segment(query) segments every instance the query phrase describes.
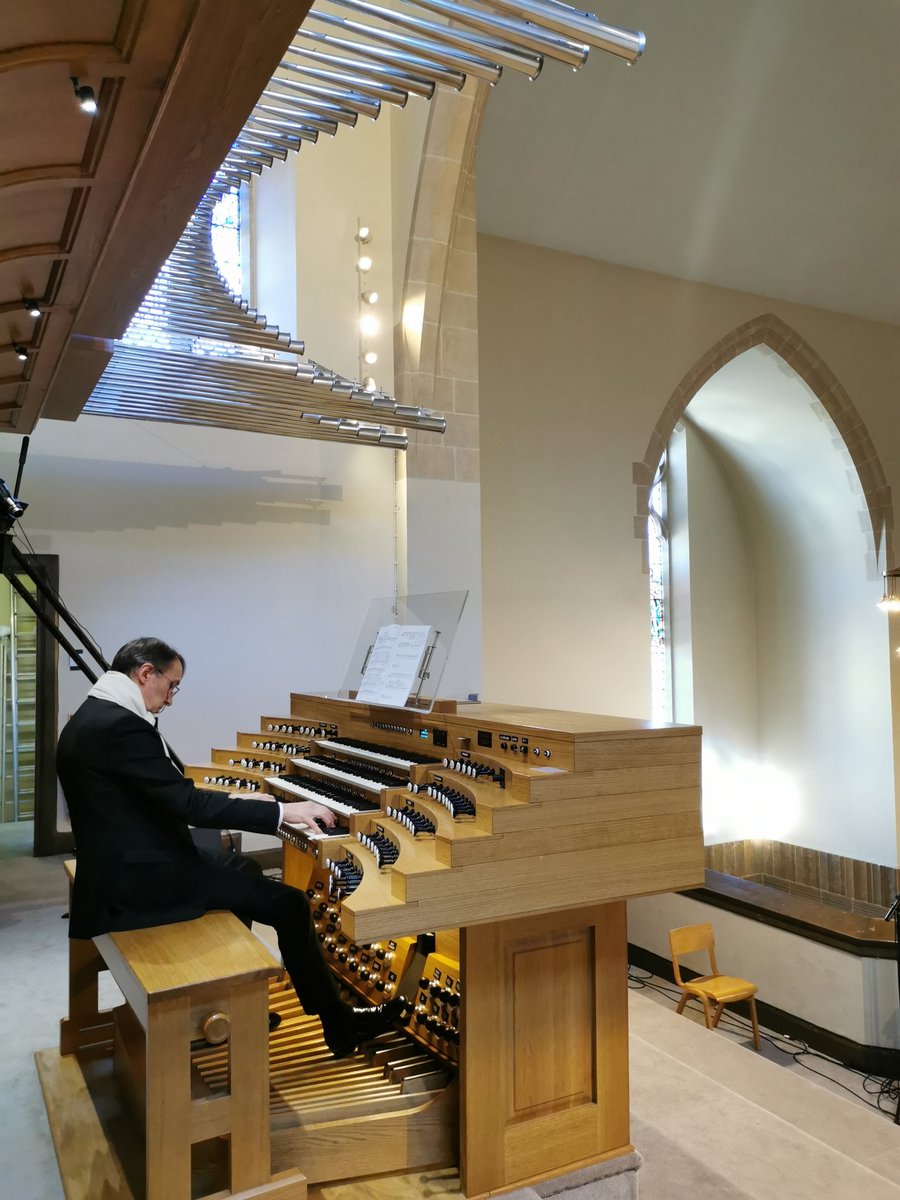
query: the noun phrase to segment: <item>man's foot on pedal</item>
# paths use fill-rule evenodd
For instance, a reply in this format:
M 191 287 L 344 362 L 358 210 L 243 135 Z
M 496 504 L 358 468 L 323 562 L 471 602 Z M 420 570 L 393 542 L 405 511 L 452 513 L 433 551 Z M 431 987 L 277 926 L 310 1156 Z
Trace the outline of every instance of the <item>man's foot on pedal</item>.
M 403 997 L 399 997 L 375 1006 L 348 1008 L 347 1013 L 349 1019 L 339 1031 L 325 1033 L 326 1043 L 335 1058 L 345 1057 L 353 1053 L 362 1044 L 393 1028 L 404 1013 L 405 1001 Z

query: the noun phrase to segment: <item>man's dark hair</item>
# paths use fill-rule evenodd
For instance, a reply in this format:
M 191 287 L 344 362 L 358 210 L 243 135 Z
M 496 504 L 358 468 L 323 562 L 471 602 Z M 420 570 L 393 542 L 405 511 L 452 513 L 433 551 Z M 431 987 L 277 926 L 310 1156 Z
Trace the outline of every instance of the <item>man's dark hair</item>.
M 171 646 L 157 638 L 144 637 L 132 640 L 117 651 L 111 666 L 111 670 L 128 675 L 142 665 L 148 663 L 161 673 L 176 659 L 181 663 L 182 671 L 186 669 L 184 657 Z

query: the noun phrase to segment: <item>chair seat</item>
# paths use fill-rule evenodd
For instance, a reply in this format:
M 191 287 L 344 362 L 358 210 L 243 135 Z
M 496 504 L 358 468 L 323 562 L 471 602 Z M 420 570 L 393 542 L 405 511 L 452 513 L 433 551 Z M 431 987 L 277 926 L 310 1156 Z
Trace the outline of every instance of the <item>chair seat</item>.
M 755 995 L 757 991 L 757 986 L 745 979 L 721 975 L 700 977 L 686 982 L 682 985 L 684 991 L 699 996 L 705 995 L 719 1003 L 729 1003 L 735 1000 L 748 998 Z

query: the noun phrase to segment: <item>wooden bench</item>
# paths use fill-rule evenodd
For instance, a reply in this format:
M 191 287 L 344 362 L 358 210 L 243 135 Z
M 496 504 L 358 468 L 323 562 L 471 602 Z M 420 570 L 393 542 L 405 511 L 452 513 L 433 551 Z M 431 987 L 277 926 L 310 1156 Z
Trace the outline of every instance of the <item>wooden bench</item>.
M 215 1138 L 229 1139 L 228 1190 L 215 1196 L 306 1200 L 306 1179 L 298 1169 L 271 1175 L 268 1067 L 268 981 L 282 969 L 258 939 L 230 912 L 214 912 L 192 921 L 138 930 L 105 934 L 88 941 L 70 940 L 69 1016 L 61 1022 L 60 1052 L 64 1055 L 104 1046 L 113 1052 L 116 1076 L 144 1114 L 147 1200 L 191 1200 L 191 1147 L 196 1143 Z M 228 1043 L 229 1089 L 223 1096 L 192 1095 L 191 1042 L 201 1038 Z M 127 1004 L 101 1013 L 98 1006 L 98 974 L 108 968 L 124 996 Z M 66 865 L 71 880 L 75 864 Z

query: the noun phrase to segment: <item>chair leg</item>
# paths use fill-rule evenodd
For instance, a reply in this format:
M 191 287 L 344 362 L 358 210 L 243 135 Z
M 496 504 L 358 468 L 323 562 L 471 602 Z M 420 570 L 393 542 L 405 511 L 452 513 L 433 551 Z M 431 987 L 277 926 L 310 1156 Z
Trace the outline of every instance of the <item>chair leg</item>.
M 760 1038 L 755 997 L 750 996 L 749 999 L 749 1006 L 750 1010 L 753 1034 L 753 1039 L 755 1047 L 759 1052 L 760 1048 Z
M 713 1016 L 708 996 L 704 995 L 700 997 L 704 1009 L 705 1023 L 707 1029 L 711 1029 L 714 1028 L 713 1022 Z
M 683 1013 L 684 1009 L 689 998 L 688 993 L 683 992 L 679 1001 L 677 1008 L 677 1014 Z
M 717 1028 L 725 1007 L 725 1003 L 724 1001 L 717 1004 L 716 1007 L 712 1025 L 713 1029 Z

